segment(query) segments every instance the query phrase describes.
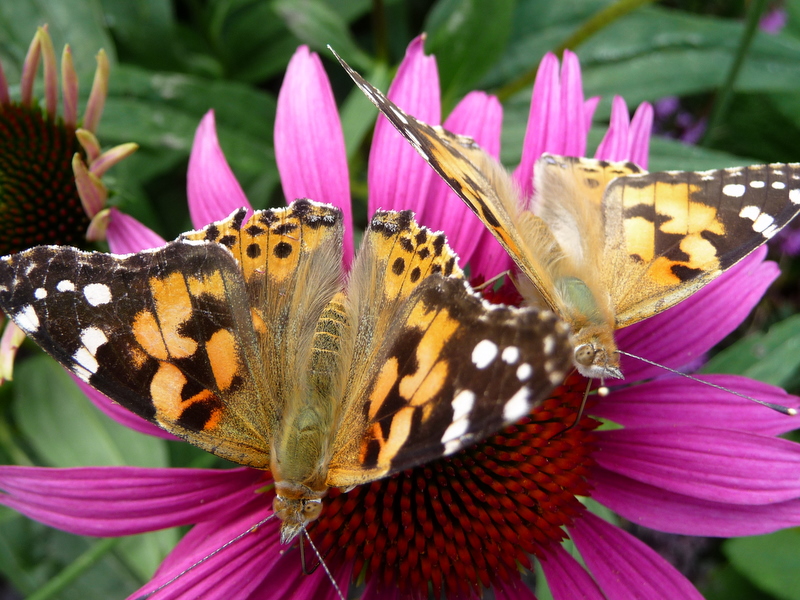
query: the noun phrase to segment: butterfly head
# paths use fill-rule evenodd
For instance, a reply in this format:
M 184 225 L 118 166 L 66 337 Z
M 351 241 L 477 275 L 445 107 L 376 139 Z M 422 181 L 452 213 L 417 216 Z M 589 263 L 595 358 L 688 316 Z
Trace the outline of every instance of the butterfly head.
M 321 514 L 323 506 L 321 501 L 326 491 L 320 492 L 314 491 L 304 485 L 282 481 L 276 482 L 277 494 L 273 502 L 273 511 L 281 521 L 281 543 L 288 544 L 304 529 L 306 525 L 318 519 Z
M 575 335 L 574 353 L 573 357 L 576 368 L 584 376 L 592 379 L 623 378 L 619 363 L 619 357 L 613 337 L 613 332 L 601 327 L 584 327 Z

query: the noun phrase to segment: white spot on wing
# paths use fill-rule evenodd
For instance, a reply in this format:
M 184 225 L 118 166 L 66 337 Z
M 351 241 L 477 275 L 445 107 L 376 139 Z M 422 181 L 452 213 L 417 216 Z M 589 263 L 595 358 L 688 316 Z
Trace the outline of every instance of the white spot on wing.
M 442 436 L 441 441 L 444 444 L 456 440 L 466 433 L 468 429 L 469 422 L 466 418 L 452 423 L 451 423 Z
M 533 374 L 533 370 L 531 366 L 527 363 L 522 363 L 517 369 L 516 374 L 519 381 L 524 382 L 528 380 Z
M 555 339 L 552 334 L 548 334 L 543 341 L 543 345 L 544 353 L 548 356 L 552 354 L 555 346 Z
M 766 213 L 761 213 L 755 220 L 752 227 L 754 231 L 759 232 L 764 232 L 768 228 L 774 223 L 774 218 Z
M 516 363 L 519 359 L 520 355 L 519 349 L 514 346 L 507 346 L 503 351 L 501 356 L 502 360 L 508 364 L 512 364 Z
M 475 394 L 469 390 L 462 390 L 454 398 L 451 403 L 454 412 L 453 417 L 453 422 L 458 421 L 466 417 L 472 409 L 476 398 Z
M 107 342 L 108 338 L 102 330 L 96 327 L 88 327 L 81 332 L 81 342 L 93 357 L 96 353 L 98 348 Z
M 56 290 L 60 292 L 75 291 L 75 287 L 73 282 L 69 280 L 61 280 L 56 286 Z
M 498 346 L 489 340 L 482 340 L 474 347 L 472 354 L 472 361 L 478 369 L 484 369 L 494 360 L 498 353 Z
M 779 190 L 785 189 L 786 186 L 784 182 L 779 181 L 775 181 L 771 183 L 771 187 L 774 189 Z
M 746 190 L 744 185 L 740 184 L 726 184 L 722 189 L 723 194 L 729 197 L 739 197 L 743 196 Z
M 745 218 L 754 221 L 757 219 L 761 212 L 759 208 L 752 205 L 748 205 L 741 208 L 739 215 L 741 218 Z
M 796 204 L 800 204 L 800 189 L 792 189 L 789 193 L 789 198 L 792 203 Z
M 530 404 L 528 400 L 530 393 L 527 387 L 522 387 L 507 401 L 503 409 L 503 417 L 506 422 L 511 422 L 516 421 L 529 413 L 530 409 Z
M 39 330 L 40 323 L 39 319 L 32 305 L 27 305 L 14 315 L 14 319 L 22 330 L 30 333 L 34 333 Z
M 750 186 L 753 188 L 761 188 L 765 187 L 765 181 L 755 180 L 750 182 Z
M 99 365 L 96 359 L 86 347 L 77 349 L 72 358 L 75 362 L 89 373 L 92 374 L 96 373 Z M 75 372 L 80 376 L 80 373 Z
M 111 302 L 111 293 L 110 289 L 107 285 L 100 283 L 94 283 L 84 286 L 83 291 L 84 295 L 91 306 L 97 306 Z
M 34 292 L 34 296 L 37 300 L 41 300 L 46 298 L 47 296 L 47 290 L 43 288 L 37 288 Z

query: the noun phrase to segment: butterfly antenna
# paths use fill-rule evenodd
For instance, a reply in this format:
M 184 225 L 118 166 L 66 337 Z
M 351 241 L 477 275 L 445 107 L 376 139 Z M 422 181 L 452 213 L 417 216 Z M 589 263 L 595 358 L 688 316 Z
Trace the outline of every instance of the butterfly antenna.
M 787 407 L 782 405 L 761 400 L 716 384 L 709 382 L 649 360 L 623 351 L 617 350 L 619 354 L 630 357 L 660 368 L 677 375 L 699 383 L 734 395 L 751 401 L 771 409 L 782 414 L 790 416 L 794 416 L 798 414 L 798 409 Z
M 473 290 L 480 291 L 488 287 L 492 286 L 498 281 L 504 277 L 512 275 L 510 270 L 505 270 L 480 284 L 473 287 Z
M 308 541 L 310 546 L 314 552 L 333 586 L 340 600 L 346 600 L 346 599 L 340 588 L 317 548 L 313 542 L 305 527 L 303 527 L 302 531 Z M 305 564 L 302 553 L 303 544 L 301 539 L 301 560 L 303 560 L 303 567 L 305 571 Z
M 277 516 L 273 513 L 260 521 L 207 555 L 185 569 L 172 578 L 153 590 L 143 595 L 137 597 L 136 600 L 144 600 L 152 596 L 173 583 L 178 579 L 207 561 L 247 535 L 256 530 L 270 520 Z

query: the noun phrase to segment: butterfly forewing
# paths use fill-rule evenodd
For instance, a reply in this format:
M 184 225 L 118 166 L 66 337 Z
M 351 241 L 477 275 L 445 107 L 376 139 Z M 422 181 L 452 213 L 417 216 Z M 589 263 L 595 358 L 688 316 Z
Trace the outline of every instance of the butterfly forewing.
M 34 341 L 75 374 L 133 412 L 225 458 L 259 467 L 268 464 L 267 432 L 252 425 L 265 420 L 257 388 L 263 375 L 249 368 L 257 357 L 257 345 L 249 314 L 247 298 L 238 266 L 229 252 L 219 245 L 178 241 L 152 251 L 126 256 L 82 252 L 71 247 L 40 247 L 0 260 L 0 305 Z
M 606 220 L 606 247 L 604 253 L 611 265 L 606 274 L 617 311 L 617 327 L 622 327 L 664 310 L 684 299 L 725 271 L 773 236 L 800 212 L 800 164 L 774 164 L 699 172 L 662 172 L 620 178 L 609 184 L 604 200 Z M 610 286 L 612 273 L 620 274 Z

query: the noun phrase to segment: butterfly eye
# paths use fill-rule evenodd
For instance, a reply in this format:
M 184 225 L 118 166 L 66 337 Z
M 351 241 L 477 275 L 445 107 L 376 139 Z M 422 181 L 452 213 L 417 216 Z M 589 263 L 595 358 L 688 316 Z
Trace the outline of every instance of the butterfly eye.
M 320 515 L 322 511 L 322 503 L 321 499 L 310 499 L 304 501 L 303 508 L 303 513 L 305 517 L 308 521 L 312 521 L 317 519 Z
M 597 351 L 592 345 L 587 343 L 588 344 L 582 344 L 576 347 L 574 353 L 574 359 L 577 364 L 586 367 L 590 367 L 594 362 Z

